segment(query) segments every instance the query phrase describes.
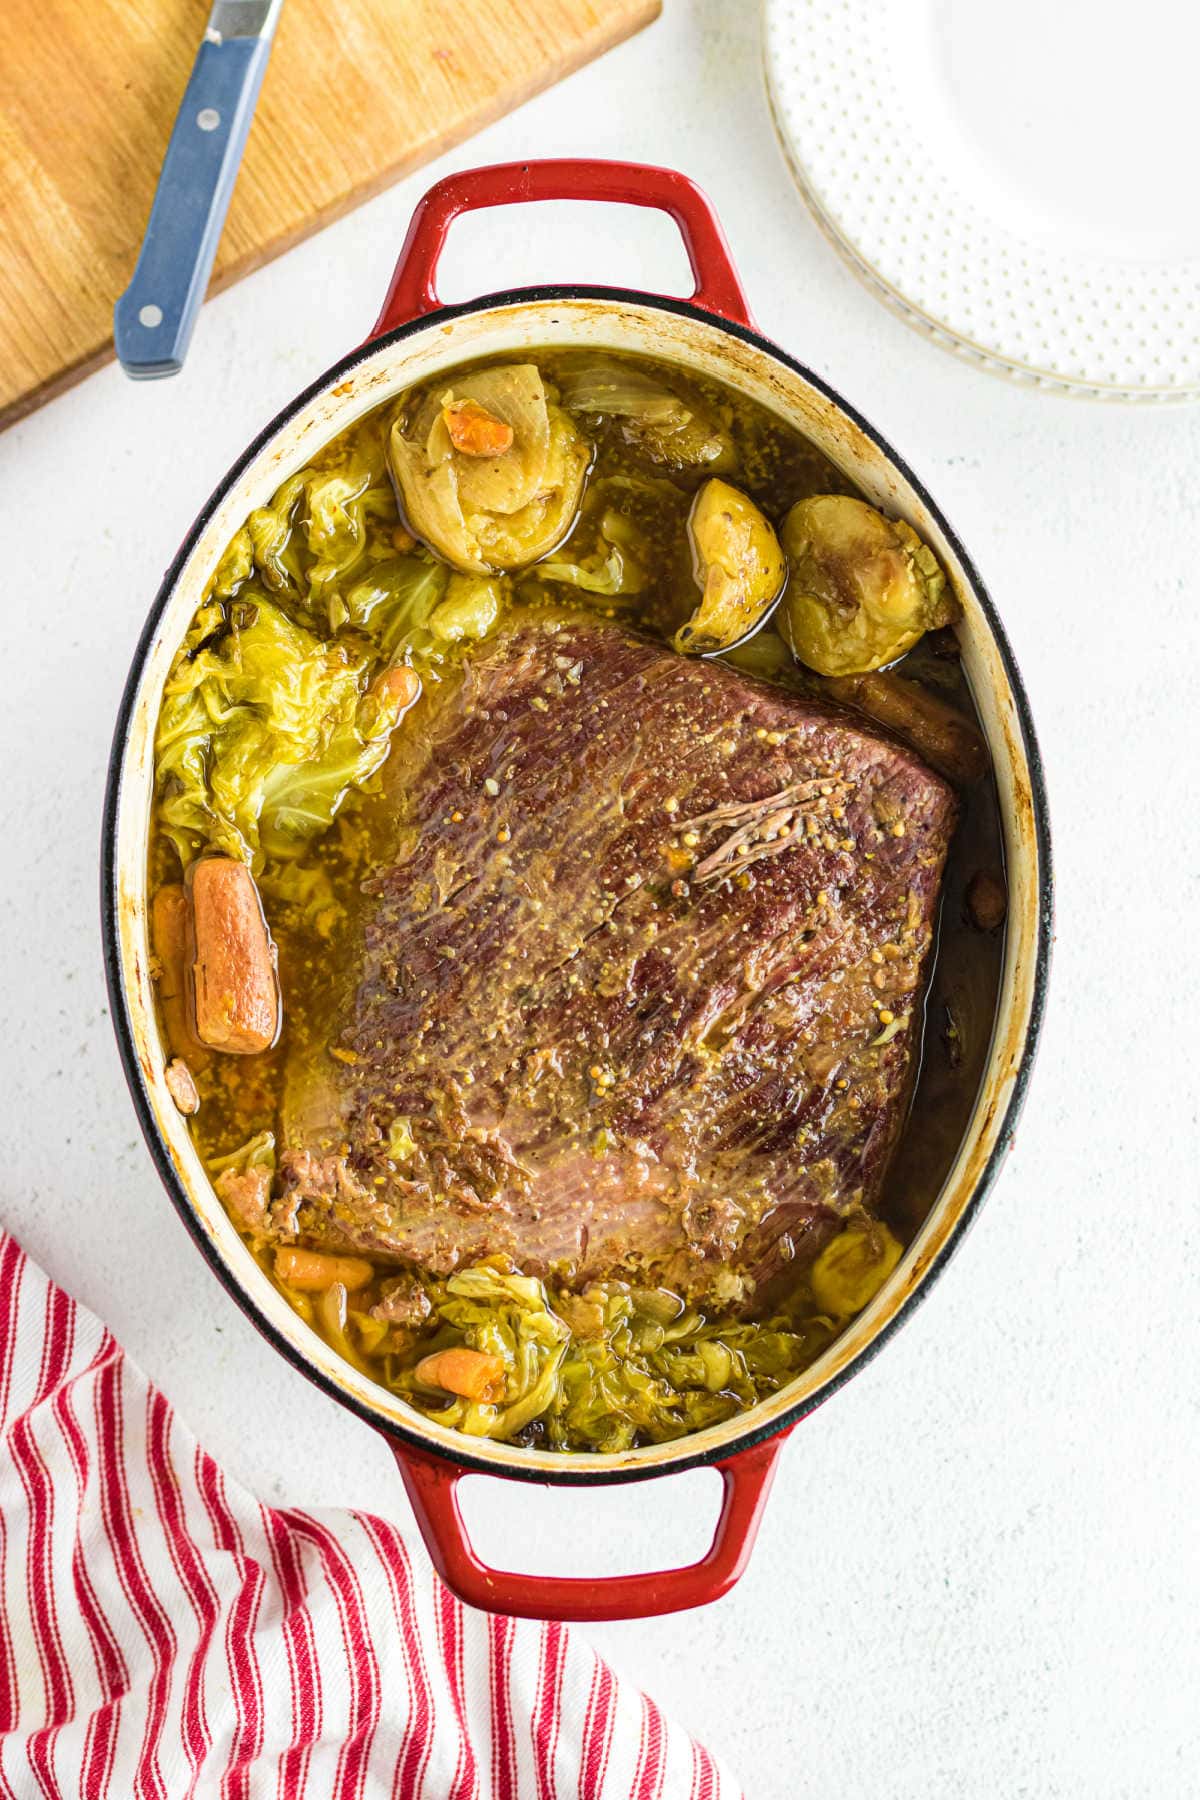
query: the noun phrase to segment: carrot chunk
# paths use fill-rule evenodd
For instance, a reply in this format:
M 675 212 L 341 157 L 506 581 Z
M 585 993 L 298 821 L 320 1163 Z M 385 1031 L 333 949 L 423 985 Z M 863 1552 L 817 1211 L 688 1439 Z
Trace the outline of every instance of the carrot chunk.
M 442 1389 L 476 1401 L 493 1402 L 503 1397 L 505 1365 L 499 1356 L 465 1347 L 456 1347 L 433 1353 L 419 1361 L 415 1371 L 417 1379 L 425 1385 Z
M 824 683 L 825 691 L 841 702 L 857 707 L 908 741 L 928 763 L 956 784 L 966 785 L 980 778 L 990 766 L 987 746 L 972 720 L 915 682 L 889 673 L 876 671 L 831 679 Z
M 511 449 L 514 437 L 513 428 L 473 400 L 451 401 L 443 410 L 443 416 L 453 446 L 459 453 L 475 457 L 496 457 Z
M 381 700 L 393 703 L 403 712 L 415 703 L 421 692 L 421 681 L 415 670 L 401 663 L 385 671 L 372 682 L 371 691 Z
M 276 1250 L 275 1271 L 278 1278 L 293 1287 L 305 1292 L 323 1292 L 339 1282 L 348 1292 L 360 1289 L 369 1283 L 373 1274 L 372 1265 L 365 1259 L 291 1248 Z
M 205 856 L 192 865 L 186 880 L 191 907 L 192 946 L 191 981 L 196 1030 L 203 1043 L 226 1053 L 249 1055 L 269 1049 L 276 1039 L 281 1019 L 275 951 L 253 876 L 246 865 L 229 857 Z
M 187 991 L 187 969 L 190 926 L 188 901 L 182 884 L 167 884 L 154 893 L 151 909 L 151 943 L 156 965 L 155 978 L 167 1042 L 173 1057 L 184 1059 L 193 1071 L 203 1069 L 211 1060 L 210 1053 L 201 1045 L 193 1025 Z
M 185 967 L 188 925 L 188 907 L 184 890 L 181 884 L 168 884 L 158 889 L 152 898 L 151 929 L 153 950 L 159 964 L 158 983 L 160 995 L 164 999 L 180 997 L 185 991 Z

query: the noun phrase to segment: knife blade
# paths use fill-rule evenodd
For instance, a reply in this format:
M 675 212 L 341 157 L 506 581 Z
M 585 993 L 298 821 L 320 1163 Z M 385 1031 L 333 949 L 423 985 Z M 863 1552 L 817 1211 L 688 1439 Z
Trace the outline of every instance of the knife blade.
M 114 306 L 114 338 L 118 360 L 131 378 L 148 379 L 179 373 L 210 276 L 283 0 L 216 0 L 171 134 L 133 278 Z

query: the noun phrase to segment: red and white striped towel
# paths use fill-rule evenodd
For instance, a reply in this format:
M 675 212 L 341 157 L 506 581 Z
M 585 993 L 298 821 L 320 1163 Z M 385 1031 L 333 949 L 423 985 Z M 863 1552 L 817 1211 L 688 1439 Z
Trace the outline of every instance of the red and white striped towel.
M 539 1625 L 464 1610 L 391 1524 L 366 1514 L 269 1509 L 224 1476 L 100 1323 L 32 1265 L 12 1238 L 0 1233 L 0 1790 L 5 1796 L 241 1800 L 604 1800 L 735 1800 L 735 1785 L 714 1759 L 560 1625 Z

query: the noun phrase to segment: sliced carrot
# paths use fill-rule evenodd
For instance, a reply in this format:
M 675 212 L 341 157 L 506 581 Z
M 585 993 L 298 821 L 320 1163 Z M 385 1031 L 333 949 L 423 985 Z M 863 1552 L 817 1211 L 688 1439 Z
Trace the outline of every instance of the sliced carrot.
M 452 444 L 459 453 L 475 457 L 495 457 L 503 454 L 511 448 L 514 438 L 513 428 L 473 400 L 466 399 L 451 402 L 443 408 L 443 415 Z
M 280 1008 L 275 951 L 253 876 L 246 864 L 229 857 L 205 856 L 192 865 L 187 880 L 192 932 L 192 992 L 196 1031 L 202 1042 L 214 1049 L 231 1054 L 251 1055 L 270 1048 L 279 1033 Z
M 414 548 L 417 541 L 413 534 L 404 525 L 397 525 L 392 532 L 392 543 L 395 550 L 401 553 L 406 553 Z
M 498 1355 L 478 1351 L 465 1347 L 456 1347 L 433 1353 L 419 1361 L 415 1371 L 417 1379 L 424 1384 L 477 1401 L 494 1402 L 503 1397 L 505 1370 L 503 1360 Z
M 361 1289 L 369 1283 L 373 1275 L 372 1265 L 365 1259 L 306 1250 L 286 1248 L 276 1250 L 275 1271 L 277 1277 L 291 1286 L 305 1292 L 324 1292 L 338 1282 L 349 1292 Z

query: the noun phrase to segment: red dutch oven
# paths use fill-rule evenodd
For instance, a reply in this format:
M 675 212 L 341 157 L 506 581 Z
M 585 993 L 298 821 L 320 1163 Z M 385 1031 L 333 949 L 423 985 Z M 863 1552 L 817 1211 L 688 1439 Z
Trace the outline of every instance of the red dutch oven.
M 707 199 L 685 176 L 671 170 L 614 162 L 545 160 L 457 173 L 433 186 L 417 208 L 372 335 L 286 407 L 237 460 L 202 510 L 162 584 L 134 658 L 115 734 L 104 818 L 102 896 L 106 968 L 119 1047 L 142 1129 L 165 1185 L 192 1236 L 227 1289 L 278 1350 L 322 1388 L 380 1432 L 394 1453 L 430 1555 L 444 1580 L 467 1602 L 490 1611 L 561 1619 L 630 1618 L 696 1606 L 726 1593 L 745 1567 L 786 1434 L 871 1356 L 911 1310 L 960 1241 L 1006 1153 L 1028 1080 L 1043 1011 L 1051 931 L 1051 880 L 1047 812 L 1041 769 L 1024 692 L 998 617 L 970 560 L 932 499 L 895 451 L 826 383 L 756 331 L 721 228 Z M 936 550 L 961 600 L 960 651 L 993 756 L 1011 901 L 1001 993 L 985 1075 L 958 1153 L 922 1230 L 885 1288 L 816 1364 L 780 1392 L 733 1419 L 673 1443 L 609 1455 L 553 1452 L 469 1439 L 432 1422 L 340 1359 L 289 1307 L 253 1259 L 226 1216 L 163 1080 L 164 1052 L 149 971 L 147 857 L 153 788 L 153 743 L 163 681 L 217 559 L 242 520 L 335 434 L 400 391 L 469 358 L 584 345 L 654 355 L 723 381 L 781 415 L 808 436 L 876 505 L 905 518 Z M 458 1504 L 457 1483 L 467 1471 L 565 1487 L 660 1478 L 705 1463 L 721 1471 L 724 1498 L 708 1554 L 688 1567 L 600 1579 L 547 1578 L 491 1568 L 473 1551 Z M 443 307 L 435 289 L 437 261 L 452 220 L 471 209 L 548 199 L 594 200 L 660 208 L 677 223 L 696 284 L 687 300 L 609 287 L 537 286 Z

